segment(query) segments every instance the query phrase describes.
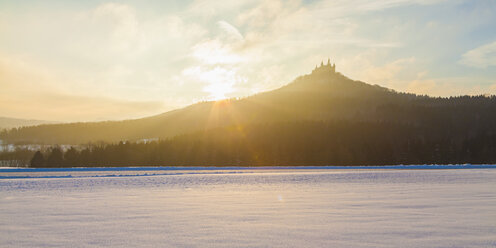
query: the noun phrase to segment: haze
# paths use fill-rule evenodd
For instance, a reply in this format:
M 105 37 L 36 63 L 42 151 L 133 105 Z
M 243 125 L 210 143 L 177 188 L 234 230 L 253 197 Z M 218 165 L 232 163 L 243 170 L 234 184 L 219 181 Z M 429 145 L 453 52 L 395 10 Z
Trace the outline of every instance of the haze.
M 406 92 L 436 96 L 496 94 L 496 3 L 492 1 L 429 1 L 425 0 L 341 1 L 244 1 L 159 1 L 143 3 L 139 1 L 112 2 L 102 1 L 0 1 L 0 116 L 58 121 L 86 121 L 136 118 L 160 113 L 201 101 L 247 96 L 259 92 L 277 88 L 312 70 L 315 65 L 329 56 L 341 72 L 351 78 Z

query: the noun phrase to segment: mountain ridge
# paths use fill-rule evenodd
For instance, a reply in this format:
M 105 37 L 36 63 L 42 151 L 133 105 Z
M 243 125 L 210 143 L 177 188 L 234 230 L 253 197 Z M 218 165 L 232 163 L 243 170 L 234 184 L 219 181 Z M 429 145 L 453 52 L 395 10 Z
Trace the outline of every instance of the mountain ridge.
M 472 108 L 471 111 L 461 111 L 467 120 L 475 119 L 473 114 L 487 114 L 487 109 L 473 106 L 477 102 L 484 102 L 491 110 L 496 110 L 495 97 L 472 97 L 466 96 L 455 98 L 435 98 L 399 92 L 383 87 L 349 79 L 329 65 L 322 65 L 309 74 L 298 77 L 290 83 L 278 89 L 257 94 L 237 100 L 230 99 L 197 103 L 180 109 L 169 111 L 158 115 L 132 120 L 44 125 L 14 129 L 0 134 L 0 138 L 11 143 L 77 144 L 101 141 L 105 142 L 134 141 L 153 138 L 167 139 L 175 136 L 203 130 L 232 125 L 240 126 L 261 123 L 270 123 L 307 120 L 312 121 L 347 120 L 375 122 L 400 122 L 416 125 L 436 124 L 436 121 L 431 120 L 433 112 L 445 116 L 441 113 L 465 102 L 465 108 Z
M 16 128 L 26 126 L 32 126 L 44 124 L 51 124 L 57 123 L 59 122 L 55 121 L 40 120 L 32 119 L 12 118 L 10 117 L 0 116 L 0 131 L 1 129 L 5 129 Z

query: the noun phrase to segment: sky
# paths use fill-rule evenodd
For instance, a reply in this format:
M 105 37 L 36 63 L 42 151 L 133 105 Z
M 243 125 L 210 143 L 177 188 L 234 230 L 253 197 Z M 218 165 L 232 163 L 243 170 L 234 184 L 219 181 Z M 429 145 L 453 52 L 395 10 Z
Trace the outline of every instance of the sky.
M 275 89 L 289 83 L 298 76 L 310 73 L 315 65 L 330 58 L 336 65 L 336 70 L 351 78 L 401 91 L 443 97 L 461 95 L 496 94 L 496 0 L 449 0 L 370 0 L 296 1 L 263 0 L 211 1 L 202 0 L 176 1 L 67 1 L 57 0 L 35 1 L 0 1 L 0 116 L 57 121 L 88 121 L 117 120 L 154 115 L 201 101 L 247 96 L 263 91 Z

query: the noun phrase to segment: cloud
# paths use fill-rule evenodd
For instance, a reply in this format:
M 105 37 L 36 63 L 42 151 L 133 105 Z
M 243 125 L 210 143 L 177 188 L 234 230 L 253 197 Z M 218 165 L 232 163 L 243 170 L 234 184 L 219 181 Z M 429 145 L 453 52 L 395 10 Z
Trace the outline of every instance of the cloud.
M 218 26 L 223 32 L 213 38 L 199 42 L 191 48 L 191 55 L 195 60 L 195 65 L 187 68 L 182 71 L 180 80 L 189 84 L 200 82 L 203 85 L 201 90 L 207 94 L 206 100 L 217 100 L 229 97 L 231 93 L 237 91 L 236 86 L 247 81 L 245 77 L 239 74 L 238 66 L 242 63 L 249 62 L 250 56 L 243 52 L 242 48 L 245 41 L 243 36 L 236 27 L 227 22 L 222 20 L 217 22 Z
M 70 99 L 61 96 L 89 97 L 88 101 L 110 106 L 116 101 L 145 108 L 141 110 L 129 108 L 137 117 L 148 109 L 163 111 L 190 104 L 196 101 L 221 97 L 241 97 L 287 84 L 296 77 L 310 72 L 315 64 L 330 56 L 340 72 L 354 79 L 379 84 L 396 89 L 440 94 L 438 85 L 449 87 L 449 82 L 455 82 L 458 91 L 474 92 L 471 86 L 480 84 L 480 89 L 486 89 L 486 81 L 468 82 L 449 79 L 450 64 L 437 58 L 447 58 L 454 49 L 458 51 L 460 46 L 466 47 L 459 37 L 474 28 L 493 23 L 491 8 L 477 6 L 488 13 L 482 19 L 480 13 L 471 12 L 468 16 L 449 16 L 444 14 L 458 8 L 458 3 L 446 2 L 437 6 L 422 6 L 438 4 L 443 1 L 411 0 L 337 0 L 329 1 L 273 0 L 269 1 L 253 0 L 230 1 L 208 0 L 181 1 L 174 5 L 150 3 L 145 4 L 132 0 L 125 3 L 104 3 L 86 2 L 72 6 L 48 1 L 42 9 L 37 5 L 8 5 L 0 14 L 0 97 L 5 96 L 12 102 L 20 103 L 24 99 L 37 99 L 32 96 L 53 94 L 58 99 L 67 101 L 67 106 L 76 106 Z M 468 52 L 462 58 L 464 64 L 481 67 L 494 65 L 490 48 L 484 46 Z M 163 110 L 157 105 L 138 104 L 147 102 L 163 103 Z M 85 118 L 101 118 L 100 113 L 93 116 L 88 112 Z M 487 69 L 481 79 L 493 76 Z M 71 118 L 76 118 L 69 109 L 65 108 Z M 46 96 L 37 100 L 51 102 Z M 110 110 L 109 119 L 117 117 Z M 50 108 L 57 108 L 57 104 L 49 104 Z M 438 70 L 441 63 L 444 70 Z
M 93 20 L 96 24 L 101 25 L 108 25 L 112 26 L 113 35 L 118 39 L 122 39 L 127 40 L 137 35 L 138 31 L 138 25 L 139 25 L 134 8 L 128 5 L 123 4 L 111 3 L 104 3 L 96 8 L 93 12 Z
M 335 0 L 333 1 L 320 1 L 316 3 L 317 8 L 321 12 L 326 12 L 328 17 L 337 18 L 344 16 L 348 16 L 352 15 L 359 14 L 366 12 L 378 11 L 401 6 L 418 4 L 423 5 L 427 5 L 438 4 L 447 0 L 377 0 L 373 1 L 367 0 Z
M 59 6 L 61 10 L 50 9 L 42 10 L 19 8 L 19 11 L 1 12 L 0 17 L 0 29 L 0 97 L 9 95 L 9 102 L 18 104 L 26 100 L 25 106 L 37 106 L 30 104 L 38 95 L 77 96 L 73 97 L 56 97 L 60 100 L 68 100 L 67 104 L 47 104 L 47 111 L 36 109 L 40 113 L 24 109 L 18 113 L 6 108 L 19 109 L 5 100 L 0 108 L 4 113 L 8 111 L 10 116 L 33 114 L 48 115 L 56 108 L 65 109 L 68 117 L 55 116 L 61 121 L 80 120 L 83 116 L 89 120 L 105 118 L 103 112 L 95 111 L 94 116 L 89 112 L 77 116 L 65 106 L 76 106 L 72 99 L 82 99 L 87 96 L 90 102 L 101 102 L 102 106 L 97 109 L 107 109 L 104 105 L 114 105 L 114 102 L 121 102 L 128 109 L 121 112 L 120 116 L 133 117 L 142 116 L 142 113 L 155 114 L 192 103 L 197 96 L 188 93 L 188 87 L 176 87 L 173 76 L 179 74 L 182 68 L 187 61 L 186 57 L 193 45 L 207 34 L 207 29 L 196 22 L 189 22 L 175 15 L 144 15 L 137 7 L 130 4 L 105 3 L 82 9 L 69 9 Z M 110 111 L 107 118 L 111 119 L 122 118 Z M 38 101 L 54 102 L 48 97 L 41 97 Z M 140 111 L 132 106 L 145 108 Z
M 225 21 L 219 21 L 218 23 L 219 27 L 225 31 L 227 33 L 236 39 L 240 41 L 244 41 L 244 37 L 243 36 L 239 31 L 239 30 L 232 25 Z
M 405 58 L 399 59 L 382 66 L 372 66 L 364 71 L 367 81 L 372 82 L 380 82 L 388 84 L 392 83 L 398 79 L 399 74 L 404 72 L 408 69 L 415 64 L 416 60 L 413 56 L 409 58 Z
M 232 48 L 229 44 L 225 44 L 219 40 L 215 39 L 213 40 L 209 40 L 199 43 L 192 47 L 192 56 L 201 62 L 207 64 L 215 65 L 216 64 L 233 64 L 240 63 L 243 59 L 241 56 L 233 52 Z
M 496 87 L 493 79 L 487 79 L 483 77 L 465 77 L 461 76 L 455 77 L 433 77 L 428 70 L 423 70 L 419 65 L 425 61 L 412 57 L 402 58 L 380 65 L 373 63 L 374 59 L 379 56 L 383 56 L 379 50 L 372 50 L 347 59 L 338 64 L 342 70 L 346 71 L 345 75 L 373 84 L 378 84 L 393 89 L 397 91 L 439 97 L 443 97 L 463 95 L 496 94 Z
M 65 80 L 59 77 L 48 68 L 37 65 L 26 59 L 12 58 L 5 56 L 0 56 L 0 116 L 10 116 L 20 118 L 65 121 L 111 120 L 142 117 L 162 112 L 168 107 L 161 101 L 137 100 L 113 98 L 105 95 L 99 95 L 97 91 L 92 94 L 85 95 L 86 91 L 78 91 L 76 86 L 66 87 L 60 87 Z M 75 92 L 83 93 L 78 95 Z
M 245 8 L 257 3 L 260 0 L 239 0 L 235 1 L 215 0 L 194 0 L 187 8 L 186 13 L 199 17 L 204 18 L 204 17 L 208 18 L 221 15 L 225 15 L 227 13 L 237 13 Z
M 471 67 L 482 68 L 486 68 L 492 66 L 496 66 L 496 41 L 488 44 L 486 44 L 471 50 L 462 55 L 462 60 L 461 58 L 460 63 Z

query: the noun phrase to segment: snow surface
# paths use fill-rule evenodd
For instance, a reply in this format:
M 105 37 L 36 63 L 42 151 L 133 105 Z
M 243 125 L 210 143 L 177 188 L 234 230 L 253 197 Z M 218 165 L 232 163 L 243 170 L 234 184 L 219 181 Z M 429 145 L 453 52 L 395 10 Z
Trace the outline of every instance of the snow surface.
M 496 170 L 494 166 L 453 166 L 448 169 L 431 166 L 380 168 L 368 167 L 360 169 L 289 167 L 281 168 L 205 168 L 183 167 L 39 169 L 0 169 L 0 247 L 282 247 L 496 247 Z

